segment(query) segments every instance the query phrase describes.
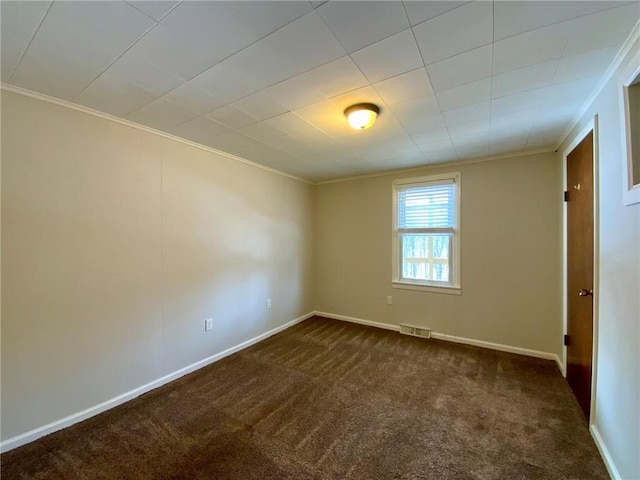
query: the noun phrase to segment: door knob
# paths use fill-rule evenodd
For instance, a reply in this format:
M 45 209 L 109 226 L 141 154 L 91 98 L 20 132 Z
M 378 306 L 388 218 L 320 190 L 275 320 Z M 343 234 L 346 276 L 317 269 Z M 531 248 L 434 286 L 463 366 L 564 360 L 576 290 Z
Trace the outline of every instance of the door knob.
M 581 296 L 585 297 L 586 296 L 593 296 L 593 289 L 588 289 L 590 290 L 584 289 L 580 289 L 578 294 Z

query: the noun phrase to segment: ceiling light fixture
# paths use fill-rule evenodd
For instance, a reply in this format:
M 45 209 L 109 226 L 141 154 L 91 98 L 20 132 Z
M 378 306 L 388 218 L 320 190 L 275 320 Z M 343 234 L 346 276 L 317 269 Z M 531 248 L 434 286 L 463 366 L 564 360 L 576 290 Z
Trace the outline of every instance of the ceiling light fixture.
M 368 103 L 361 103 L 348 107 L 344 112 L 345 116 L 346 116 L 351 127 L 357 130 L 363 130 L 371 127 L 374 123 L 380 111 L 379 107 L 374 104 Z

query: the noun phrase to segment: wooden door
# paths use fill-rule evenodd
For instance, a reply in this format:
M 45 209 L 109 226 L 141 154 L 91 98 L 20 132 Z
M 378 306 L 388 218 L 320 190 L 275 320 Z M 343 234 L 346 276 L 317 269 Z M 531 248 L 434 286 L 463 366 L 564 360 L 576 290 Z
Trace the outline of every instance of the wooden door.
M 593 270 L 594 242 L 593 211 L 594 207 L 593 180 L 593 132 L 592 130 L 567 157 L 567 309 L 567 379 L 587 419 L 590 415 L 593 343 Z

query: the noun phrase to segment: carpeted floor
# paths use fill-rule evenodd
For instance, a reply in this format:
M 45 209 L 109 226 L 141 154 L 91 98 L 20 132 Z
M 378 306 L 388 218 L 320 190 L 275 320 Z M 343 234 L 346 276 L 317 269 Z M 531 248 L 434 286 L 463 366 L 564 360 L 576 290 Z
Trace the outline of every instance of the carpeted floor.
M 286 479 L 295 480 L 318 479 L 506 479 L 604 479 L 608 477 L 575 398 L 553 362 L 433 340 L 418 339 L 379 329 L 315 317 L 254 346 L 98 416 L 0 456 L 2 479 Z

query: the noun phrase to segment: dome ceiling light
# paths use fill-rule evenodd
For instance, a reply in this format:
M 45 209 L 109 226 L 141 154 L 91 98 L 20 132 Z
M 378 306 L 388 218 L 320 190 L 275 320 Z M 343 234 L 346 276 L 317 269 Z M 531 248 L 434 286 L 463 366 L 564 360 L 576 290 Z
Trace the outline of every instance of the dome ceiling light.
M 371 127 L 374 123 L 380 111 L 379 107 L 377 105 L 369 103 L 361 103 L 348 107 L 344 112 L 345 116 L 346 116 L 351 127 L 357 130 L 363 130 Z

